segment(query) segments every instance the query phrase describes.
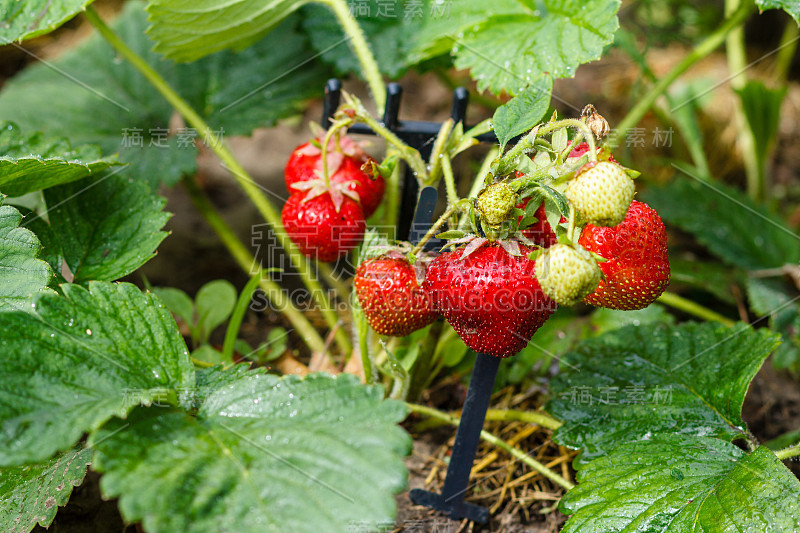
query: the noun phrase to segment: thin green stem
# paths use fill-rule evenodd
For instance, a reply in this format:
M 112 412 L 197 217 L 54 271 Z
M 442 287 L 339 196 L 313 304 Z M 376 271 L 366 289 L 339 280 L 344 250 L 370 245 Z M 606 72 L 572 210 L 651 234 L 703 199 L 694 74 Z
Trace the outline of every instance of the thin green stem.
M 754 134 L 744 115 L 740 98 L 735 105 L 735 117 L 738 127 L 737 141 L 740 149 L 745 169 L 748 193 L 753 200 L 760 201 L 765 195 L 765 180 L 764 169 L 757 155 Z M 743 24 L 730 31 L 726 39 L 726 53 L 729 70 L 731 74 L 730 83 L 733 90 L 739 90 L 745 87 L 747 80 L 747 62 Z M 725 0 L 725 7 L 726 16 L 732 14 L 744 3 L 752 3 L 751 0 Z
M 428 240 L 435 236 L 439 229 L 447 222 L 448 218 L 459 210 L 463 208 L 462 203 L 460 200 L 457 204 L 451 205 L 431 227 L 428 231 L 409 253 L 416 256 L 424 247 Z
M 682 74 L 694 64 L 708 55 L 723 43 L 728 33 L 743 23 L 755 7 L 755 3 L 750 1 L 744 1 L 735 12 L 730 15 L 718 28 L 683 58 L 673 69 L 660 79 L 643 95 L 629 112 L 619 123 L 616 129 L 617 139 L 622 139 L 630 129 L 638 123 L 660 95 Z
M 439 174 L 443 170 L 441 165 L 442 163 L 441 159 L 445 156 L 444 151 L 445 146 L 454 125 L 454 121 L 450 118 L 443 123 L 435 140 L 432 150 L 429 162 L 429 174 L 427 179 L 425 185 L 435 186 L 439 178 Z
M 443 320 L 436 320 L 430 327 L 427 334 L 422 342 L 419 353 L 410 371 L 410 383 L 405 400 L 416 401 L 426 388 L 434 361 L 435 350 L 440 337 L 444 322 Z
M 446 192 L 448 201 L 448 205 L 456 205 L 460 200 L 457 193 L 454 174 L 451 161 L 449 155 L 444 154 L 441 158 L 441 164 L 446 188 Z
M 703 306 L 692 301 L 670 292 L 664 292 L 656 301 L 702 319 L 710 321 L 715 321 L 729 327 L 734 325 L 735 321 L 721 315 Z
M 240 294 L 232 314 L 229 320 L 224 339 L 222 352 L 224 361 L 233 361 L 234 347 L 245 314 L 250 304 L 252 295 L 259 283 L 263 273 L 259 272 L 251 278 L 245 286 Z
M 328 156 L 328 149 L 330 142 L 334 135 L 342 129 L 348 127 L 351 123 L 351 121 L 343 121 L 341 120 L 336 122 L 329 127 L 323 140 L 323 143 L 321 147 L 321 157 L 323 168 L 323 175 L 326 187 L 330 187 L 330 180 L 327 154 Z M 338 137 L 337 139 L 337 145 L 338 143 Z
M 349 45 L 360 63 L 362 74 L 370 89 L 372 97 L 378 111 L 383 110 L 385 103 L 386 89 L 377 63 L 361 28 L 350 12 L 350 7 L 345 0 L 318 0 L 328 6 L 333 12 L 342 28 L 347 36 Z
M 481 438 L 485 441 L 505 451 L 520 461 L 567 490 L 574 488 L 574 484 L 565 479 L 551 470 L 522 451 L 510 445 L 498 437 L 487 431 L 481 430 Z M 431 417 L 448 423 L 454 426 L 458 426 L 460 419 L 433 408 L 417 404 L 406 403 L 407 407 L 413 412 Z
M 562 426 L 562 422 L 544 413 L 515 410 L 506 410 L 488 409 L 486 416 L 486 420 L 495 421 L 519 421 L 539 425 L 548 429 L 555 430 Z
M 219 237 L 223 244 L 228 250 L 242 270 L 251 274 L 254 267 L 258 264 L 255 258 L 247 249 L 236 236 L 231 228 L 221 217 L 192 177 L 183 177 L 182 183 L 194 206 Z M 285 292 L 279 285 L 266 277 L 262 276 L 258 284 L 264 291 L 267 297 L 273 304 L 290 322 L 313 352 L 324 352 L 325 343 L 317 331 L 306 318 L 291 302 Z
M 107 41 L 147 79 L 158 91 L 184 118 L 199 133 L 200 137 L 209 141 L 209 146 L 220 159 L 225 167 L 232 173 L 242 189 L 250 199 L 264 218 L 272 227 L 281 245 L 287 253 L 312 297 L 320 309 L 329 327 L 334 329 L 338 321 L 338 317 L 318 281 L 314 278 L 309 264 L 282 228 L 280 214 L 269 201 L 255 182 L 242 167 L 222 140 L 216 140 L 213 131 L 193 108 L 179 95 L 166 82 L 145 60 L 125 44 L 102 20 L 92 7 L 87 7 L 85 13 L 87 19 Z M 349 354 L 352 350 L 352 346 L 346 334 L 340 329 L 336 335 L 337 343 L 344 354 Z
M 383 221 L 385 225 L 392 228 L 396 226 L 401 202 L 400 197 L 401 183 L 404 173 L 404 166 L 398 163 L 394 169 L 386 184 L 385 199 L 383 203 L 384 214 L 383 215 Z M 387 152 L 387 156 L 400 153 L 395 148 L 391 147 Z
M 426 165 L 419 152 L 419 151 L 408 145 L 382 124 L 373 118 L 366 109 L 358 98 L 346 92 L 342 92 L 345 100 L 352 108 L 355 112 L 358 120 L 369 126 L 374 132 L 396 148 L 400 157 L 406 161 L 414 173 L 416 178 L 420 184 L 425 184 L 428 179 L 428 173 Z
M 780 460 L 784 460 L 790 458 L 800 456 L 800 442 L 788 448 L 775 452 L 775 454 Z
M 493 164 L 496 175 L 501 176 L 507 174 L 512 170 L 518 158 L 534 149 L 537 138 L 548 134 L 561 128 L 568 127 L 573 127 L 582 132 L 587 141 L 589 148 L 588 156 L 590 161 L 597 161 L 596 146 L 594 135 L 586 124 L 582 120 L 576 119 L 563 119 L 536 128 L 520 141 Z
M 795 54 L 797 46 L 796 44 L 800 35 L 800 27 L 793 19 L 789 18 L 786 23 L 785 27 L 778 50 L 773 68 L 773 79 L 782 84 L 786 83 L 792 60 Z

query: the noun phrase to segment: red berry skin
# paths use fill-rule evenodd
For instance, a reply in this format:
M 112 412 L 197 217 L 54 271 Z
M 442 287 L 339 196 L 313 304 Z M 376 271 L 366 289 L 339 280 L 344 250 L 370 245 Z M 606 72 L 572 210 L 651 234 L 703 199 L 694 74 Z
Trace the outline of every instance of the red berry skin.
M 415 269 L 407 260 L 398 258 L 379 258 L 364 261 L 358 268 L 354 280 L 356 293 L 367 320 L 372 329 L 382 335 L 403 337 L 432 323 L 439 315 L 435 310 L 431 297 L 418 283 Z
M 332 183 L 342 183 L 349 182 L 347 188 L 358 194 L 362 209 L 366 218 L 372 215 L 382 200 L 385 188 L 385 179 L 378 173 L 374 174 L 374 179 L 366 172 L 361 167 L 374 161 L 370 157 L 365 155 L 360 158 L 342 154 L 331 154 L 329 165 L 330 179 Z M 321 178 L 317 171 L 322 171 L 321 154 L 313 155 L 308 155 L 304 152 L 309 150 L 311 143 L 305 143 L 294 150 L 288 159 L 284 172 L 285 182 L 288 190 L 292 195 L 297 192 L 291 185 L 300 182 Z
M 526 257 L 530 250 L 520 245 L 523 257 L 511 256 L 500 246 L 488 245 L 475 251 L 464 260 L 460 260 L 463 249 L 441 254 L 431 263 L 423 286 L 431 295 L 438 311 L 445 317 L 465 343 L 475 351 L 499 357 L 506 357 L 516 354 L 526 346 L 535 332 L 548 319 L 557 305 L 543 293 L 534 274 L 535 263 Z
M 522 234 L 534 243 L 544 248 L 548 248 L 558 242 L 556 234 L 548 222 L 546 216 L 544 203 L 543 201 L 534 213 L 538 220 L 526 229 L 522 230 Z M 526 199 L 524 202 L 518 205 L 519 209 L 524 209 L 530 199 Z M 562 215 L 561 222 L 566 222 L 566 220 Z
M 573 158 L 574 157 L 580 157 L 589 151 L 589 146 L 587 142 L 582 142 L 570 151 L 569 157 Z M 613 156 L 614 155 L 609 154 L 609 157 L 608 161 L 612 162 L 617 163 Z M 571 140 L 567 142 L 571 144 Z
M 613 227 L 586 226 L 579 240 L 579 245 L 609 260 L 598 264 L 607 279 L 601 281 L 595 292 L 585 298 L 584 302 L 596 306 L 622 310 L 633 310 L 645 308 L 658 298 L 668 286 L 670 279 L 666 229 L 657 212 L 645 203 L 633 200 L 623 222 Z
M 366 229 L 366 224 L 362 208 L 353 200 L 344 196 L 340 211 L 337 212 L 329 194 L 325 193 L 304 202 L 305 194 L 297 193 L 290 196 L 282 210 L 282 223 L 286 232 L 303 254 L 310 258 L 325 262 L 333 262 L 361 243 Z

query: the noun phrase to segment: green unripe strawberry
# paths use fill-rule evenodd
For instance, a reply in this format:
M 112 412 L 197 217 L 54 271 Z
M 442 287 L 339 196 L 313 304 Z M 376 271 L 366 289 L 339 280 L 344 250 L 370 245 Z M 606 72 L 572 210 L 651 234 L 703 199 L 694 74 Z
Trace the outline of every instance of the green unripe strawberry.
M 517 203 L 517 194 L 511 187 L 504 182 L 498 182 L 490 185 L 483 190 L 477 197 L 475 206 L 480 213 L 483 220 L 491 226 L 499 226 L 510 217 L 511 212 L 515 207 Z
M 615 226 L 624 220 L 629 206 L 634 197 L 635 187 L 632 179 L 628 176 L 620 165 L 606 161 L 587 164 L 570 183 L 566 191 L 566 197 L 585 221 L 596 226 L 607 227 Z
M 601 279 L 601 270 L 589 252 L 579 246 L 575 247 L 565 244 L 556 244 L 548 248 L 536 259 L 535 270 L 540 285 L 544 293 L 559 304 L 564 305 L 574 305 L 593 292 L 597 287 Z

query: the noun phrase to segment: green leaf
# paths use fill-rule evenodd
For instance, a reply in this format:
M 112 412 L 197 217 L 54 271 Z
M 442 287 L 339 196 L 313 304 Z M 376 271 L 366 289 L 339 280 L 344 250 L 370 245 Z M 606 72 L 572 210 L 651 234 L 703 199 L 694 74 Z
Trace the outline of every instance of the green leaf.
M 381 72 L 390 78 L 397 79 L 414 63 L 410 50 L 413 44 L 413 37 L 423 17 L 431 12 L 428 2 L 401 0 L 362 0 L 350 3 L 350 9 L 367 40 Z M 303 27 L 311 39 L 312 45 L 320 54 L 321 59 L 334 67 L 338 76 L 353 73 L 361 76 L 361 66 L 348 44 L 346 36 L 329 8 L 322 5 L 311 4 L 302 8 Z
M 741 417 L 741 406 L 750 381 L 766 358 L 778 344 L 778 336 L 765 330 L 755 331 L 743 324 L 728 328 L 714 323 L 687 323 L 679 326 L 653 325 L 619 329 L 583 343 L 562 358 L 562 371 L 551 384 L 552 397 L 548 411 L 566 423 L 555 434 L 555 440 L 561 444 L 583 449 L 581 462 L 602 455 L 621 442 L 645 439 L 655 434 L 672 433 L 733 439 L 744 434 L 745 425 Z
M 552 89 L 552 78 L 544 75 L 532 85 L 526 88 L 505 104 L 496 109 L 492 121 L 492 126 L 498 138 L 502 150 L 511 139 L 530 130 L 539 123 L 546 113 L 549 106 Z
M 120 497 L 119 508 L 127 522 L 141 521 L 146 531 L 154 533 L 229 531 L 261 533 L 265 531 L 303 533 L 352 531 L 353 524 L 368 524 L 364 530 L 375 530 L 377 524 L 393 523 L 395 504 L 392 494 L 404 489 L 407 475 L 401 456 L 410 451 L 411 439 L 397 424 L 406 416 L 406 408 L 399 402 L 383 399 L 383 388 L 362 386 L 354 376 L 314 374 L 302 379 L 293 376 L 281 378 L 258 371 L 245 371 L 241 365 L 229 370 L 211 369 L 198 373 L 198 409 L 196 417 L 172 410 L 138 409 L 124 421 L 113 421 L 93 438 L 97 452 L 94 467 L 104 473 L 100 486 L 106 498 Z
M 20 41 L 51 32 L 85 9 L 94 0 L 62 0 L 55 2 L 51 0 L 28 0 L 24 1 L 12 0 L 0 0 L 0 12 L 2 16 L 0 23 L 0 44 L 4 45 L 14 41 Z
M 733 269 L 729 266 L 716 262 L 707 262 L 670 256 L 670 282 L 673 289 L 680 284 L 685 284 L 713 295 L 721 301 L 733 305 L 737 304 L 732 292 L 732 288 L 744 280 L 743 272 L 738 269 Z
M 619 0 L 591 0 L 580 2 L 568 0 L 545 0 L 534 2 L 511 0 L 496 0 L 487 14 L 487 4 L 480 0 L 462 0 L 450 3 L 448 13 L 443 16 L 426 18 L 418 37 L 416 50 L 421 59 L 447 52 L 455 54 L 455 66 L 459 69 L 470 69 L 480 91 L 488 89 L 497 95 L 503 91 L 515 94 L 544 74 L 557 78 L 572 77 L 579 65 L 599 58 L 604 47 L 611 42 L 618 27 L 617 12 L 620 6 Z
M 120 152 L 120 160 L 133 164 L 124 171 L 155 186 L 160 183 L 175 184 L 183 174 L 192 174 L 196 169 L 197 144 L 209 144 L 230 135 L 250 134 L 254 128 L 271 126 L 280 119 L 297 113 L 306 99 L 319 95 L 330 71 L 320 62 L 307 62 L 315 54 L 306 37 L 296 30 L 299 22 L 296 16 L 284 22 L 269 36 L 241 53 L 223 52 L 193 63 L 176 65 L 152 51 L 154 43 L 144 34 L 147 23 L 143 2 L 126 2 L 123 12 L 112 25 L 123 41 L 160 74 L 200 115 L 214 132 L 215 139 L 205 139 L 191 126 L 169 130 L 174 109 L 144 77 L 99 36 L 95 36 L 49 65 L 39 64 L 31 66 L 5 84 L 0 95 L 0 117 L 15 121 L 28 131 L 44 131 L 47 135 L 68 137 L 72 142 L 97 144 L 105 152 Z
M 38 297 L 35 304 L 36 315 L 19 311 L 0 313 L 0 345 L 4 347 L 0 365 L 0 466 L 43 461 L 58 451 L 72 447 L 85 432 L 95 430 L 113 416 L 124 417 L 136 404 L 147 404 L 164 396 L 164 391 L 194 385 L 194 374 L 185 345 L 169 313 L 154 296 L 141 293 L 134 285 L 91 282 L 88 289 L 75 285 L 62 285 L 64 296 L 46 294 Z
M 61 245 L 64 258 L 74 276 L 74 282 L 81 283 L 91 280 L 116 280 L 134 271 L 155 255 L 155 249 L 168 234 L 161 229 L 171 215 L 162 211 L 166 200 L 152 192 L 146 184 L 115 175 L 108 175 L 100 178 L 90 178 L 46 190 L 45 194 L 51 226 Z
M 154 287 L 151 291 L 157 296 L 172 313 L 182 319 L 187 325 L 192 326 L 194 323 L 194 305 L 192 299 L 183 291 L 177 288 L 163 287 Z
M 50 279 L 49 286 L 56 289 L 58 284 L 66 282 L 62 275 L 62 271 L 63 257 L 60 244 L 57 239 L 50 225 L 36 212 L 24 207 L 15 206 L 23 216 L 22 228 L 23 227 L 33 232 L 39 240 L 41 247 L 38 254 L 38 258 L 46 262 L 50 265 L 54 277 Z
M 214 0 L 150 0 L 147 8 L 151 25 L 146 32 L 155 43 L 155 51 L 177 61 L 192 61 L 228 48 L 242 49 L 256 41 L 271 31 L 286 17 L 310 0 L 231 0 L 222 4 Z
M 781 334 L 783 341 L 774 354 L 772 361 L 775 368 L 790 368 L 796 366 L 800 363 L 800 306 L 797 302 L 796 292 L 779 279 L 753 278 L 747 278 L 746 284 L 747 295 L 750 307 L 760 318 L 769 317 L 769 326 L 772 330 Z
M 776 89 L 770 89 L 760 81 L 754 80 L 748 80 L 744 87 L 736 91 L 741 101 L 743 113 L 752 132 L 756 157 L 760 168 L 764 167 L 769 151 L 777 134 L 780 117 L 781 106 L 788 89 L 786 86 Z M 795 8 L 800 13 L 800 9 L 795 1 Z
M 643 325 L 670 324 L 674 324 L 676 318 L 667 312 L 664 307 L 654 304 L 639 310 L 625 311 L 601 308 L 596 309 L 591 315 L 590 320 L 590 324 L 594 331 L 594 335 L 601 335 L 607 332 L 623 328 L 629 325 L 639 326 Z
M 198 292 L 195 299 L 197 315 L 197 323 L 200 333 L 198 337 L 202 340 L 207 340 L 211 332 L 228 318 L 232 312 L 237 301 L 237 291 L 231 283 L 225 280 L 215 280 L 202 286 Z
M 782 9 L 788 13 L 800 25 L 800 4 L 795 0 L 756 0 L 756 5 L 758 6 L 760 11 L 772 9 Z
M 665 187 L 650 188 L 642 195 L 645 201 L 655 209 L 668 225 L 675 225 L 692 234 L 714 254 L 732 266 L 748 269 L 772 268 L 800 261 L 800 237 L 788 228 L 784 223 L 763 207 L 752 202 L 743 192 L 718 182 L 706 183 L 679 177 Z
M 231 361 L 226 361 L 222 353 L 211 346 L 207 344 L 203 344 L 193 351 L 191 354 L 192 359 L 206 363 L 215 364 L 226 363 Z
M 46 462 L 0 469 L 0 530 L 9 533 L 26 533 L 32 530 L 37 523 L 43 527 L 48 527 L 55 517 L 58 507 L 66 504 L 74 488 L 82 483 L 92 456 L 91 450 L 84 448 L 62 452 Z
M 35 234 L 19 225 L 23 215 L 13 207 L 1 204 L 4 196 L 0 195 L 0 311 L 19 309 L 30 310 L 31 295 L 50 291 L 46 288 L 53 275 L 52 270 L 46 262 L 37 258 L 41 245 Z
M 108 158 L 101 158 L 99 148 L 91 146 L 83 146 L 72 149 L 67 141 L 62 139 L 43 139 L 41 133 L 24 137 L 15 123 L 0 121 L 0 192 L 12 196 L 18 196 L 56 185 L 74 181 L 106 169 L 117 164 L 116 157 Z
M 561 500 L 560 509 L 571 516 L 561 532 L 572 533 L 662 532 L 667 533 L 800 531 L 800 482 L 768 449 L 761 447 L 748 454 L 731 444 L 714 439 L 672 435 L 621 446 L 605 457 L 599 458 L 580 468 L 578 474 L 579 485 Z

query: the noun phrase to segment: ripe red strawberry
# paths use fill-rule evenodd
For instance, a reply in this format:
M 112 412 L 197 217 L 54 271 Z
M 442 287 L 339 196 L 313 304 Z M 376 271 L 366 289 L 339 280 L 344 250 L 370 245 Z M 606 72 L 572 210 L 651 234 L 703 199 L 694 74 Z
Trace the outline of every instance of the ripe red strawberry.
M 544 248 L 548 248 L 558 242 L 556 234 L 548 222 L 546 216 L 544 202 L 542 202 L 536 210 L 535 215 L 538 220 L 526 229 L 522 230 L 522 234 L 532 242 Z M 527 199 L 516 207 L 524 209 L 530 200 Z M 565 222 L 568 220 L 562 215 L 560 222 Z
M 582 142 L 572 149 L 568 157 L 573 158 L 580 157 L 589 151 L 589 146 L 587 142 Z M 611 162 L 617 163 L 612 154 L 609 153 L 607 160 Z M 598 148 L 598 156 L 601 157 L 601 148 Z M 571 144 L 571 139 L 567 144 Z
M 643 202 L 633 201 L 623 222 L 613 227 L 599 227 L 587 224 L 578 242 L 588 250 L 609 260 L 598 264 L 606 277 L 594 292 L 585 298 L 584 302 L 597 306 L 623 310 L 642 309 L 657 299 L 668 286 L 670 278 L 666 230 L 656 211 Z
M 338 211 L 329 193 L 324 193 L 310 198 L 304 193 L 292 194 L 283 208 L 281 217 L 284 229 L 303 254 L 310 258 L 325 262 L 333 262 L 354 248 L 363 240 L 366 224 L 363 212 L 358 203 L 347 197 L 342 197 Z
M 423 286 L 431 295 L 438 311 L 442 313 L 464 342 L 473 350 L 500 357 L 507 357 L 515 354 L 525 347 L 535 332 L 553 312 L 556 306 L 542 291 L 534 273 L 535 263 L 526 258 L 531 249 L 519 245 L 522 257 L 513 256 L 497 244 L 488 244 L 479 248 L 461 260 L 463 249 L 441 254 L 431 264 Z
M 434 308 L 431 296 L 421 288 L 420 283 L 424 279 L 425 266 L 421 260 L 412 266 L 404 257 L 383 256 L 365 261 L 358 267 L 354 280 L 355 290 L 368 323 L 379 334 L 401 337 L 405 336 L 432 323 L 439 316 Z
M 385 180 L 380 174 L 372 171 L 373 159 L 366 154 L 355 141 L 346 136 L 341 136 L 338 148 L 332 139 L 327 155 L 329 176 L 331 183 L 346 184 L 348 189 L 357 194 L 366 218 L 371 216 L 381 202 L 385 188 Z M 322 179 L 323 168 L 320 148 L 309 142 L 296 148 L 290 156 L 286 166 L 284 175 L 287 188 L 292 195 L 299 190 L 293 186 L 301 182 Z

